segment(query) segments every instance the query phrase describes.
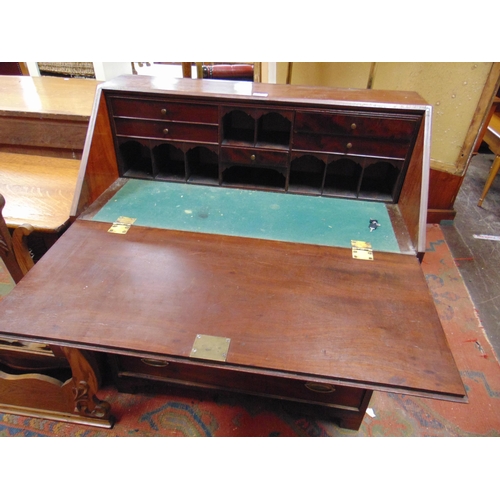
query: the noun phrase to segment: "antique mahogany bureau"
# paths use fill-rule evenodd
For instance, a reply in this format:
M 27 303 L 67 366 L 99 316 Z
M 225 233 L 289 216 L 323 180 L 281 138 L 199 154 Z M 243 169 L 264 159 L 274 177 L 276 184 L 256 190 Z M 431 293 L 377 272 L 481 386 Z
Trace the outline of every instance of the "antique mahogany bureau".
M 102 352 L 120 390 L 137 390 L 154 382 L 184 387 L 230 391 L 274 398 L 293 411 L 312 412 L 355 430 L 360 426 L 373 389 L 464 402 L 466 394 L 419 264 L 424 252 L 429 164 L 431 108 L 416 93 L 325 88 L 132 76 L 124 76 L 98 86 L 73 206 L 74 223 L 56 244 L 0 304 L 0 335 L 19 340 L 33 339 L 63 348 L 74 366 L 80 353 Z M 109 421 L 109 411 L 89 387 L 88 404 L 74 408 L 92 419 Z M 72 382 L 77 386 L 83 382 L 76 365 Z

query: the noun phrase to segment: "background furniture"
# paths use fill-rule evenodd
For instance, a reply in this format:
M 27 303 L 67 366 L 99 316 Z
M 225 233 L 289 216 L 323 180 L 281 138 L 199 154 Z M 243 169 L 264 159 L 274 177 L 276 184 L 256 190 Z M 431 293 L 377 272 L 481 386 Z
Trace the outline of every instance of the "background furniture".
M 97 83 L 95 80 L 82 80 L 45 77 L 13 76 L 1 76 L 0 81 L 0 190 L 8 201 L 4 210 L 4 217 L 10 230 L 16 228 L 19 224 L 28 223 L 33 226 L 34 231 L 30 237 L 30 245 L 34 250 L 36 260 L 48 249 L 67 226 L 82 154 Z
M 247 63 L 203 63 L 199 62 L 195 63 L 197 70 L 197 78 L 248 81 L 261 82 L 262 79 L 261 62 Z M 192 69 L 193 63 L 183 61 L 182 66 L 183 78 L 192 78 Z
M 500 112 L 493 113 L 489 122 L 483 138 L 484 142 L 486 142 L 491 151 L 495 154 L 495 158 L 491 168 L 482 193 L 477 206 L 481 206 L 500 168 Z
M 99 87 L 72 212 L 77 219 L 64 235 L 0 305 L 0 330 L 7 338 L 43 338 L 53 344 L 105 353 L 117 385 L 122 390 L 140 390 L 156 384 L 242 392 L 278 399 L 295 411 L 314 412 L 355 430 L 359 427 L 374 389 L 463 402 L 467 397 L 417 259 L 425 252 L 425 228 L 428 173 L 430 107 L 414 93 L 339 90 L 251 83 L 244 92 L 236 82 L 185 79 L 159 82 L 152 77 L 121 77 Z

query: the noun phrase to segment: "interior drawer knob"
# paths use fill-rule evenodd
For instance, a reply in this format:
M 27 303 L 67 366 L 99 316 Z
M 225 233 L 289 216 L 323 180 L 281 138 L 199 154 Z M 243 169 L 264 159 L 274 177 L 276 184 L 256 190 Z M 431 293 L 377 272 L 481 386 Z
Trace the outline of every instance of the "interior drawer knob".
M 165 134 L 166 136 L 169 132 L 169 129 L 167 128 L 163 129 L 164 136 Z
M 346 149 L 351 149 L 353 145 L 351 144 L 353 143 L 347 143 L 346 147 L 348 148 Z
M 169 363 L 170 362 L 159 360 L 145 358 L 141 358 L 141 362 L 147 365 L 154 367 L 164 367 L 168 365 Z
M 256 157 L 253 153 L 250 157 L 251 161 L 255 161 L 256 159 Z
M 166 115 L 167 113 L 167 111 L 164 107 L 162 110 L 161 108 L 161 113 L 162 115 Z
M 358 127 L 357 126 L 356 123 L 352 123 L 351 125 L 351 129 L 354 130 Z
M 330 384 L 329 384 L 309 382 L 305 384 L 305 387 L 309 390 L 313 392 L 322 393 L 331 393 L 335 391 L 335 387 Z

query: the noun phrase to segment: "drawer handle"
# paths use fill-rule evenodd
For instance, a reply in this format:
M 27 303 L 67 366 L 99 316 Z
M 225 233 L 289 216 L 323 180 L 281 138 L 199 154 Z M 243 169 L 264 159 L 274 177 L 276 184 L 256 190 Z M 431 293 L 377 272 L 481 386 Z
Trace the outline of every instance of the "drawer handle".
M 169 133 L 169 129 L 168 128 L 164 128 L 166 129 L 163 129 L 163 133 L 166 135 Z
M 250 157 L 251 161 L 255 161 L 256 157 L 253 153 Z
M 357 126 L 356 123 L 352 123 L 351 125 L 351 129 L 354 130 L 358 127 Z
M 348 148 L 346 149 L 351 149 L 352 147 L 352 143 L 347 143 L 346 147 Z
M 141 362 L 147 365 L 154 367 L 164 367 L 168 365 L 169 363 L 170 362 L 159 360 L 149 359 L 145 358 L 141 358 Z
M 161 108 L 161 113 L 162 115 L 166 115 L 167 113 L 167 111 L 164 107 L 162 110 Z
M 310 382 L 305 384 L 305 386 L 308 390 L 319 393 L 331 393 L 335 391 L 335 387 L 329 384 L 317 383 Z

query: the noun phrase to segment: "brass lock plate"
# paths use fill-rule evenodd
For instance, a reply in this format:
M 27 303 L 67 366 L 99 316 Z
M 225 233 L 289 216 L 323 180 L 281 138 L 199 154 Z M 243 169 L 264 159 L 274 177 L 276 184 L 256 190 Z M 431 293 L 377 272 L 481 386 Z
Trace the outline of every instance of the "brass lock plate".
M 197 334 L 191 350 L 190 357 L 208 360 L 219 361 L 225 362 L 229 348 L 231 339 L 229 338 Z

